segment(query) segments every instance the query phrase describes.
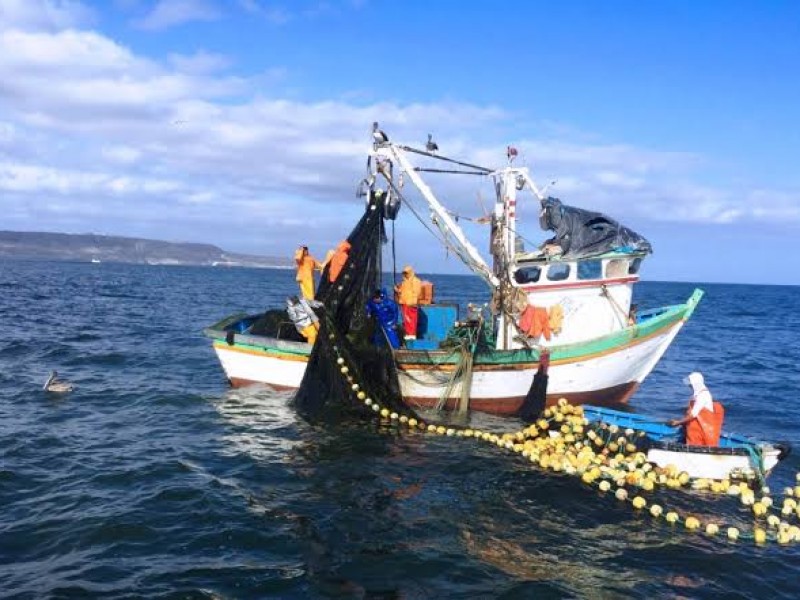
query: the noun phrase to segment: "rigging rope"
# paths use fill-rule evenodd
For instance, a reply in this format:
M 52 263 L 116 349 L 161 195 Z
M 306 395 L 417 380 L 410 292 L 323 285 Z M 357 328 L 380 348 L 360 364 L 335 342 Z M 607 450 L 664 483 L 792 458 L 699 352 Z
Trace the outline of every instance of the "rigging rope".
M 481 166 L 452 159 L 407 146 L 399 145 L 397 147 L 405 151 L 425 156 L 453 164 L 478 170 L 486 174 L 494 173 L 494 170 Z
M 393 270 L 392 275 L 392 281 L 393 289 L 397 282 L 396 257 L 396 249 L 395 242 L 396 238 L 395 231 L 395 221 L 393 218 L 392 223 L 392 266 Z
M 604 283 L 601 287 L 601 295 L 607 298 L 612 305 L 620 314 L 622 318 L 622 322 L 623 326 L 627 326 L 627 321 L 628 315 L 609 293 L 607 286 Z
M 471 356 L 466 347 L 466 340 L 462 340 L 462 343 L 459 349 L 460 356 L 452 375 L 449 379 L 447 384 L 441 394 L 434 408 L 436 412 L 441 412 L 445 407 L 459 379 L 464 380 L 463 375 L 465 371 L 467 358 Z
M 473 175 L 486 176 L 486 173 L 479 171 L 473 171 L 451 170 L 419 167 L 415 167 L 414 170 L 418 172 L 442 173 L 447 174 L 456 174 Z
M 464 252 L 459 244 L 452 244 L 446 230 L 442 226 L 436 219 L 432 219 L 432 221 L 439 231 L 439 236 L 419 214 L 410 200 L 401 193 L 399 189 L 393 181 L 387 177 L 386 180 L 388 184 L 397 196 L 408 205 L 409 209 L 418 221 L 441 243 L 449 250 L 451 250 L 468 266 L 477 272 L 481 272 L 480 266 L 482 265 L 477 264 Z

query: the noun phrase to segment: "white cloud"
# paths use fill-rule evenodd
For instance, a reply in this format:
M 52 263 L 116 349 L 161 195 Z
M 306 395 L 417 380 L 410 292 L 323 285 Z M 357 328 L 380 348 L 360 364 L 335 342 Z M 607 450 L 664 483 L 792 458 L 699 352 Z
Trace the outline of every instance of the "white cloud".
M 202 51 L 198 51 L 191 55 L 177 54 L 169 54 L 168 61 L 177 71 L 190 74 L 207 74 L 219 71 L 229 67 L 231 63 L 230 59 L 220 54 L 213 53 Z
M 142 157 L 142 152 L 135 148 L 123 145 L 117 145 L 115 146 L 103 147 L 101 150 L 102 155 L 109 161 L 125 165 L 137 162 Z
M 800 222 L 800 193 L 794 193 L 783 190 L 754 189 L 743 194 L 741 201 L 743 205 L 752 207 L 751 215 L 757 219 L 778 222 L 787 221 Z
M 339 15 L 348 11 L 361 10 L 367 3 L 362 0 L 294 0 L 290 2 L 278 3 L 265 0 L 237 0 L 242 10 L 250 15 L 260 18 L 273 25 L 281 26 L 298 19 L 316 19 Z
M 74 170 L 10 162 L 0 162 L 0 190 L 11 192 L 55 193 L 64 195 L 75 194 L 131 193 L 140 192 L 148 194 L 161 194 L 179 191 L 183 188 L 182 184 L 176 181 L 152 179 L 138 179 L 122 176 L 116 176 L 112 173 L 100 171 Z
M 266 4 L 262 3 L 257 0 L 239 0 L 239 4 L 244 11 L 252 15 L 263 19 L 275 25 L 282 25 L 287 23 L 294 17 L 290 12 L 281 6 L 270 4 Z
M 16 136 L 16 129 L 14 124 L 5 122 L 0 122 L 0 149 L 4 146 L 13 142 Z
M 31 30 L 54 30 L 85 25 L 94 19 L 93 11 L 84 4 L 76 0 L 0 0 L 0 30 L 17 28 Z
M 258 250 L 273 254 L 314 233 L 314 243 L 329 246 L 349 230 L 362 205 L 352 194 L 363 173 L 372 122 L 377 119 L 393 139 L 422 147 L 431 131 L 444 154 L 487 166 L 503 166 L 507 135 L 518 118 L 499 107 L 457 102 L 401 103 L 350 98 L 312 101 L 285 98 L 263 82 L 270 75 L 230 76 L 225 57 L 200 50 L 190 55 L 172 55 L 161 61 L 145 58 L 99 32 L 73 29 L 50 31 L 32 26 L 0 30 L 0 211 L 19 229 L 71 227 L 79 231 L 101 228 L 118 234 L 211 241 L 233 250 Z M 699 183 L 704 159 L 691 153 L 669 152 L 586 140 L 566 129 L 559 135 L 550 126 L 539 136 L 532 132 L 517 141 L 520 163 L 529 163 L 538 181 L 559 180 L 551 191 L 565 201 L 623 218 L 706 223 L 729 223 L 743 220 L 800 221 L 800 197 L 790 190 L 760 190 L 747 194 Z M 474 178 L 460 178 L 437 188 L 443 178 L 429 177 L 452 209 L 469 217 L 481 214 Z M 519 207 L 525 228 L 538 231 L 534 208 Z M 492 192 L 484 186 L 483 198 L 488 206 Z
M 220 14 L 216 8 L 204 0 L 159 0 L 153 9 L 144 17 L 136 21 L 135 25 L 142 29 L 149 30 L 162 30 L 193 21 L 212 21 L 219 18 Z
M 30 71 L 32 76 L 50 73 L 57 75 L 60 71 L 63 79 L 70 80 L 75 77 L 104 75 L 110 72 L 120 73 L 139 72 L 146 66 L 150 67 L 148 61 L 135 58 L 130 51 L 105 37 L 96 33 L 87 31 L 65 30 L 54 33 L 16 30 L 0 31 L 0 64 L 6 73 L 15 76 L 24 76 L 26 71 Z
M 634 190 L 642 188 L 645 184 L 646 180 L 642 177 L 638 177 L 616 171 L 607 171 L 603 170 L 595 173 L 595 178 L 598 184 L 606 186 Z

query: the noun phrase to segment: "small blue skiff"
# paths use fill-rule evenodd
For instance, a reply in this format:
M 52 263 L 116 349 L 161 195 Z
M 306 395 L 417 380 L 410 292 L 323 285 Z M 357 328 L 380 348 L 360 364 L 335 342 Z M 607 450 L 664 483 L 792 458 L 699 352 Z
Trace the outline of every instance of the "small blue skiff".
M 787 442 L 771 443 L 754 440 L 738 435 L 722 432 L 718 447 L 689 445 L 683 443 L 682 429 L 643 415 L 594 406 L 583 405 L 584 415 L 590 423 L 614 425 L 622 430 L 629 429 L 644 433 L 647 439 L 647 457 L 650 462 L 661 467 L 672 465 L 695 479 L 709 479 L 756 480 L 762 485 L 773 468 L 790 453 L 791 447 Z

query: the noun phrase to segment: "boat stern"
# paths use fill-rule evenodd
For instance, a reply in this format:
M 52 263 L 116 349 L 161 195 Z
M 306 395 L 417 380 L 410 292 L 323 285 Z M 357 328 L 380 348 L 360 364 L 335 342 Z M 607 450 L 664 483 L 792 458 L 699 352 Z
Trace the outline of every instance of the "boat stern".
M 213 348 L 229 383 L 235 388 L 253 384 L 266 384 L 276 389 L 287 390 L 298 389 L 302 380 L 311 350 L 311 344 L 249 333 L 250 329 L 260 316 L 243 313 L 235 313 L 208 327 L 203 330 L 204 335 L 212 340 Z

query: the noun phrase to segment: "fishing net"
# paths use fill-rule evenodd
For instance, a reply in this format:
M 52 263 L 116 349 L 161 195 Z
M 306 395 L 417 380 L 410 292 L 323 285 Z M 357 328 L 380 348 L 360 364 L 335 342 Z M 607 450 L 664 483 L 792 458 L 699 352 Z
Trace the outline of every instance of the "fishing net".
M 395 362 L 391 351 L 385 347 L 377 347 L 369 342 L 376 325 L 366 316 L 366 305 L 375 290 L 381 288 L 382 268 L 382 244 L 386 242 L 384 225 L 385 195 L 374 192 L 369 195 L 365 212 L 346 240 L 351 246 L 347 260 L 335 281 L 331 282 L 329 277 L 330 263 L 324 269 L 315 299 L 323 304 L 315 310 L 319 318 L 320 330 L 301 384 L 294 398 L 295 409 L 308 420 L 329 420 L 348 416 L 356 410 L 365 410 L 363 406 L 352 401 L 353 391 L 350 380 L 358 382 L 360 391 L 373 398 L 380 399 L 382 405 L 409 415 L 413 412 L 402 404 Z M 343 373 L 339 358 L 350 367 Z
M 267 311 L 259 317 L 250 330 L 251 335 L 260 335 L 292 341 L 304 342 L 305 340 L 296 328 L 290 319 L 286 310 L 273 309 Z
M 388 345 L 375 346 L 370 339 L 377 324 L 367 317 L 366 305 L 375 290 L 382 287 L 382 245 L 387 242 L 383 219 L 392 217 L 386 213 L 386 197 L 377 191 L 369 194 L 365 212 L 347 239 L 351 247 L 343 268 L 334 281 L 329 278 L 331 261 L 324 269 L 315 299 L 322 304 L 315 310 L 319 318 L 320 329 L 299 389 L 294 398 L 294 405 L 299 414 L 311 421 L 329 421 L 357 414 L 370 409 L 362 402 L 353 402 L 358 392 L 363 392 L 364 399 L 371 398 L 390 411 L 418 418 L 417 414 L 403 403 L 394 356 Z M 469 364 L 462 375 L 462 407 L 468 406 L 473 356 L 479 345 L 482 358 L 491 361 L 496 353 L 492 348 L 494 341 L 484 334 L 469 343 Z M 523 416 L 527 420 L 535 418 L 544 407 L 547 385 L 546 366 L 535 378 L 524 404 Z M 532 349 L 520 349 L 518 353 L 530 356 Z

